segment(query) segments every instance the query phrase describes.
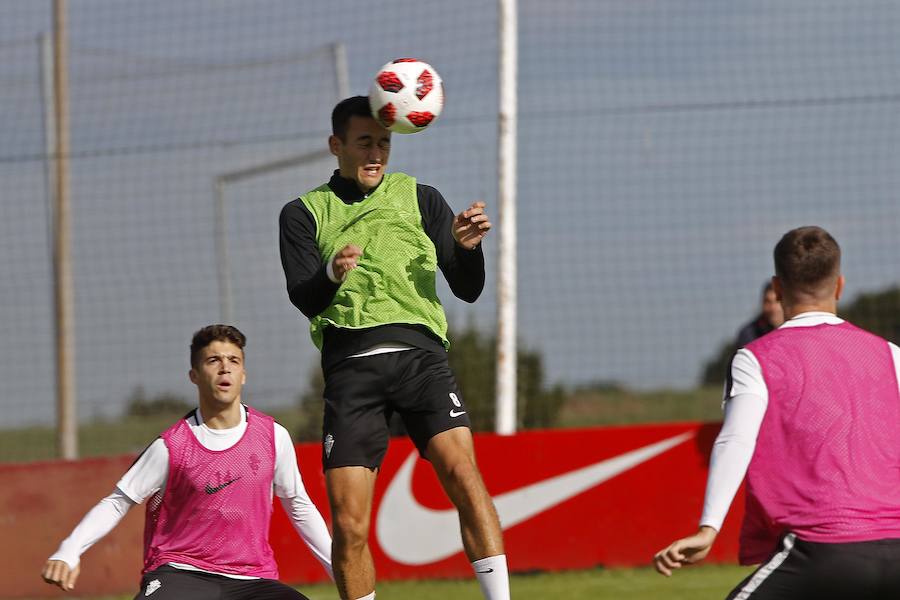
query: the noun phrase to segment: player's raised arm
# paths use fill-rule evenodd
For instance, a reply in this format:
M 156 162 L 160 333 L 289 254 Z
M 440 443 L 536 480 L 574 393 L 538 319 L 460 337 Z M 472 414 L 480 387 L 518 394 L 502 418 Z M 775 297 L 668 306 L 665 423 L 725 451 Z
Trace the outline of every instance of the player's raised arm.
M 478 299 L 483 290 L 485 281 L 484 255 L 480 244 L 468 249 L 456 241 L 454 230 L 457 217 L 438 190 L 429 185 L 417 184 L 417 193 L 423 228 L 435 247 L 439 267 L 456 298 L 472 303 Z

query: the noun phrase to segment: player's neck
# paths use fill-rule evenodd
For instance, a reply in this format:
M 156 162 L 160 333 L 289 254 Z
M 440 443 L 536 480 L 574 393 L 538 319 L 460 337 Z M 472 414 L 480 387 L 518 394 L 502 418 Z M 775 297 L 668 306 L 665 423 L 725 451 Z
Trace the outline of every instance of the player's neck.
M 785 320 L 791 319 L 801 314 L 809 312 L 821 312 L 837 314 L 837 304 L 842 294 L 845 283 L 844 277 L 839 274 L 830 286 L 823 281 L 811 291 L 801 291 L 785 285 L 779 276 L 773 277 L 773 283 L 776 295 L 781 304 Z
M 801 314 L 809 312 L 822 312 L 836 314 L 837 305 L 835 300 L 828 302 L 805 303 L 789 304 L 782 303 L 785 320 L 789 320 Z
M 211 429 L 229 429 L 238 426 L 242 420 L 241 402 L 239 398 L 230 404 L 224 405 L 201 401 L 199 405 L 200 414 L 205 425 Z

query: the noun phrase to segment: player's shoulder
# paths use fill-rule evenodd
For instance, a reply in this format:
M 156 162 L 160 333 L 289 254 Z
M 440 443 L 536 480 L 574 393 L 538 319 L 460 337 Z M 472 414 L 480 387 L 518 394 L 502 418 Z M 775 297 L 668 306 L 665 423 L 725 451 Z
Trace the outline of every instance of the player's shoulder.
M 435 187 L 431 185 L 419 182 L 417 182 L 416 187 L 417 193 L 421 199 L 421 197 L 434 198 L 442 198 L 442 195 L 439 190 Z
M 732 357 L 727 370 L 724 391 L 724 401 L 737 394 L 750 392 L 758 395 L 761 389 L 765 391 L 765 383 L 759 361 L 750 348 L 744 347 L 736 350 Z
M 286 211 L 303 210 L 307 207 L 304 199 L 312 195 L 324 193 L 333 193 L 332 189 L 327 182 L 311 189 L 297 197 L 287 202 L 282 209 L 282 214 Z
M 146 447 L 144 453 L 148 454 L 151 457 L 157 457 L 155 458 L 163 457 L 168 458 L 169 451 L 164 439 L 160 436 L 158 437 Z
M 159 434 L 158 441 L 165 443 L 165 439 L 171 436 L 176 435 L 180 427 L 185 426 L 190 427 L 192 421 L 196 420 L 197 408 L 192 408 L 180 418 L 172 423 Z
M 305 204 L 304 206 L 301 196 L 286 203 L 281 209 L 280 218 L 283 220 L 292 216 L 305 209 Z
M 280 460 L 282 455 L 293 454 L 295 453 L 293 440 L 287 429 L 277 421 L 273 421 L 273 429 L 276 460 Z
M 282 211 L 282 216 L 295 212 L 300 211 L 308 211 L 307 206 L 304 200 L 304 196 L 300 196 L 288 202 L 283 206 Z
M 129 467 L 129 471 L 135 468 L 136 465 L 141 464 L 160 462 L 160 461 L 167 462 L 169 455 L 169 450 L 162 436 L 158 436 L 139 453 Z
M 741 366 L 749 366 L 758 368 L 759 362 L 751 346 L 744 346 L 736 350 L 731 361 L 732 368 L 736 365 Z
M 251 419 L 258 419 L 263 422 L 275 422 L 275 418 L 267 413 L 259 409 L 254 406 L 251 406 L 245 403 L 242 403 L 247 415 L 248 421 Z
M 273 419 L 273 428 L 276 438 L 283 439 L 291 440 L 291 436 L 287 428 L 277 421 Z
M 304 201 L 302 196 L 293 200 L 285 204 L 282 209 L 279 216 L 279 224 L 283 227 L 295 228 L 299 226 L 310 225 L 314 226 L 315 222 L 314 218 L 307 204 Z
M 248 419 L 256 419 L 260 422 L 265 423 L 270 423 L 276 436 L 290 436 L 286 428 L 273 416 L 255 407 L 244 404 L 245 409 L 248 415 Z
M 438 213 L 448 204 L 438 189 L 430 185 L 417 182 L 416 187 L 418 203 L 420 207 L 426 214 L 430 214 L 435 211 Z

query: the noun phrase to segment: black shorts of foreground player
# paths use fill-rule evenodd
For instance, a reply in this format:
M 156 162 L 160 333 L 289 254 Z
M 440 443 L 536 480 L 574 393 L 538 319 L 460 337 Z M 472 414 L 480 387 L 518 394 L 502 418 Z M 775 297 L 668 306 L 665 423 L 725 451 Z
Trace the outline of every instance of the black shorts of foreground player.
M 836 309 L 845 284 L 840 268 L 840 249 L 831 235 L 819 227 L 804 227 L 787 232 L 775 247 L 773 286 L 787 319 L 780 327 L 739 349 L 733 359 L 725 394 L 725 419 L 713 449 L 700 530 L 661 549 L 654 557 L 655 567 L 663 575 L 707 557 L 742 479 L 746 476 L 747 501 L 738 554 L 742 564 L 762 564 L 730 593 L 728 600 L 884 600 L 900 598 L 900 491 L 897 476 L 900 458 L 900 348 L 837 317 Z
M 150 597 L 165 600 L 304 600 L 305 595 L 278 581 L 278 571 L 268 539 L 273 495 L 278 497 L 296 530 L 330 576 L 331 538 L 322 517 L 307 495 L 297 466 L 296 455 L 288 432 L 270 417 L 241 403 L 241 391 L 245 382 L 243 334 L 232 326 L 214 325 L 199 330 L 192 339 L 190 379 L 198 388 L 199 406 L 164 432 L 142 453 L 117 484 L 115 490 L 88 513 L 45 564 L 41 577 L 67 591 L 73 590 L 80 571 L 80 555 L 115 527 L 133 506 L 147 501 L 143 578 L 136 599 Z
M 329 147 L 339 164 L 330 181 L 286 205 L 280 216 L 280 247 L 290 300 L 309 318 L 313 341 L 321 349 L 325 388 L 325 409 L 323 433 L 323 463 L 333 518 L 333 554 L 335 578 L 342 599 L 374 598 L 375 576 L 368 540 L 375 478 L 388 444 L 388 417 L 398 412 L 422 456 L 431 462 L 448 496 L 458 510 L 463 544 L 487 599 L 504 600 L 509 597 L 507 570 L 499 521 L 476 464 L 466 407 L 447 363 L 447 323 L 436 289 L 436 273 L 439 268 L 457 297 L 473 303 L 481 293 L 485 277 L 481 242 L 492 226 L 480 201 L 455 216 L 439 192 L 402 173 L 385 173 L 391 147 L 391 133 L 372 119 L 367 98 L 359 96 L 340 101 L 333 111 Z

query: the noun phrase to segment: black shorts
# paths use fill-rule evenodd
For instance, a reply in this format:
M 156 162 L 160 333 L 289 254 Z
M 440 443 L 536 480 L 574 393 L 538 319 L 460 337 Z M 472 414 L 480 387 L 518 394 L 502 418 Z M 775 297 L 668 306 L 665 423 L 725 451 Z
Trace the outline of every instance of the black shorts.
M 276 580 L 262 578 L 258 579 L 235 579 L 215 574 L 178 569 L 167 564 L 143 575 L 140 589 L 134 600 L 183 600 L 187 599 L 196 600 L 309 600 L 305 595 Z
M 817 543 L 800 540 L 793 534 L 788 534 L 782 538 L 779 549 L 762 565 L 737 586 L 726 600 L 891 600 L 900 598 L 900 539 L 893 539 L 848 543 Z
M 394 411 L 400 415 L 408 433 L 422 457 L 430 439 L 438 433 L 460 426 L 470 427 L 470 421 L 458 387 L 449 366 L 446 354 L 414 348 L 406 350 L 345 359 L 325 370 L 323 441 L 323 469 L 347 466 L 363 466 L 373 469 L 380 467 L 390 439 L 388 423 Z

